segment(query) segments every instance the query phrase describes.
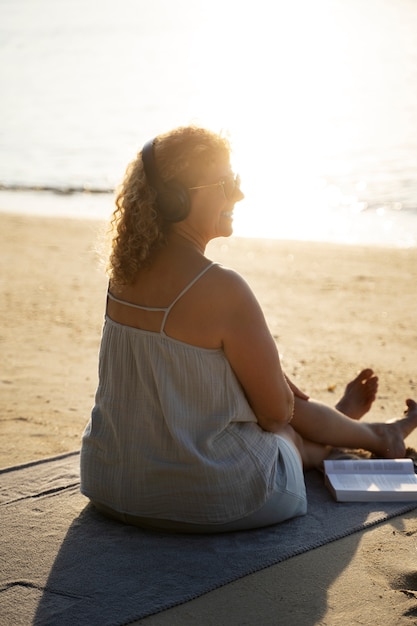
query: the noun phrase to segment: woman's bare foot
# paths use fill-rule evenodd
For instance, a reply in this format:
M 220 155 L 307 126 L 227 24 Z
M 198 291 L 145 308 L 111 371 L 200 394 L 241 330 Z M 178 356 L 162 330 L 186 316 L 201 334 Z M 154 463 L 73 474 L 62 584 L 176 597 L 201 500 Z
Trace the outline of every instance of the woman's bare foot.
M 373 370 L 368 368 L 361 371 L 358 376 L 347 385 L 344 394 L 337 404 L 335 408 L 349 417 L 353 419 L 358 420 L 369 411 L 376 397 L 378 386 L 378 377 L 374 375 Z
M 371 451 L 383 458 L 402 458 L 405 456 L 406 448 L 404 440 L 417 426 L 417 403 L 409 398 L 406 402 L 408 408 L 405 412 L 405 417 L 393 422 L 382 424 L 378 423 L 368 424 L 376 438 L 377 445 Z

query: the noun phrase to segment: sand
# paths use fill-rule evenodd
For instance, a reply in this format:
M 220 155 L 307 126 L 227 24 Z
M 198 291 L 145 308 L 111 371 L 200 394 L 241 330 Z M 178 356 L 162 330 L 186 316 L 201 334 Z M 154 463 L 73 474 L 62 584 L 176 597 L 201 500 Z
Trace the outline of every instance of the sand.
M 277 341 L 285 369 L 296 384 L 317 399 L 334 405 L 347 382 L 363 367 L 373 367 L 380 377 L 379 395 L 368 418 L 372 422 L 401 416 L 407 396 L 417 398 L 417 328 L 416 319 L 417 249 L 342 246 L 330 244 L 230 238 L 212 241 L 207 252 L 212 259 L 238 270 L 248 280 L 261 303 L 272 332 Z M 101 222 L 35 217 L 0 213 L 0 246 L 2 262 L 0 310 L 1 371 L 0 422 L 0 466 L 6 467 L 80 448 L 80 438 L 92 406 L 97 379 L 97 357 L 104 310 L 106 278 L 96 252 L 99 236 L 105 227 Z M 358 533 L 245 578 L 191 602 L 138 622 L 147 625 L 264 625 L 357 624 L 393 626 L 417 623 L 417 514 L 413 512 L 363 533 Z M 417 432 L 409 437 L 408 444 L 417 448 Z

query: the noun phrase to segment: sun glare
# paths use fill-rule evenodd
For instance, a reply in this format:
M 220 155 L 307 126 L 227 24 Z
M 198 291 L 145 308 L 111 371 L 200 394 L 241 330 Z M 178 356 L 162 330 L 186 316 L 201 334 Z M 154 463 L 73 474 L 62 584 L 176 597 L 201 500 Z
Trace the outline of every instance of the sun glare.
M 195 85 L 195 96 L 189 107 L 200 120 L 217 130 L 226 128 L 230 132 L 246 198 L 236 211 L 235 234 L 283 236 L 293 216 L 299 223 L 300 237 L 313 235 L 330 217 L 331 205 L 337 192 L 328 181 L 323 181 L 323 172 L 333 169 L 332 155 L 352 152 L 361 140 L 361 122 L 352 126 L 352 108 L 362 106 L 361 82 L 372 75 L 372 64 L 380 50 L 380 42 L 358 22 L 358 7 L 356 2 L 341 4 L 323 0 L 318 13 L 316 3 L 308 1 L 270 3 L 263 0 L 257 3 L 257 10 L 236 2 L 221 2 L 217 0 L 203 5 L 201 20 L 196 33 L 196 54 L 191 61 L 190 71 Z M 340 168 L 347 167 L 340 158 L 336 167 Z M 368 62 L 365 74 L 359 70 Z M 354 197 L 352 206 L 359 206 Z M 344 227 L 343 215 L 339 227 Z

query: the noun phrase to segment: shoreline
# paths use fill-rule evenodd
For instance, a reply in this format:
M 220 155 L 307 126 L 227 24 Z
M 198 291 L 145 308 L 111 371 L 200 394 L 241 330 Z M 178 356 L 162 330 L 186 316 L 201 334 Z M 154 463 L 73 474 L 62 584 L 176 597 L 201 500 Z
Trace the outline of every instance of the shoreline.
M 367 246 L 379 248 L 410 249 L 417 249 L 417 210 L 390 211 L 385 209 L 367 210 L 357 213 L 349 213 L 336 211 L 318 214 L 315 220 L 304 223 L 305 217 L 302 213 L 288 217 L 283 209 L 278 223 L 274 221 L 273 213 L 268 218 L 264 212 L 259 222 L 255 220 L 251 223 L 253 213 L 248 204 L 236 209 L 235 224 L 235 236 L 244 239 L 309 242 L 351 246 Z M 0 189 L 0 212 L 4 214 L 43 218 L 76 219 L 91 221 L 104 221 L 108 220 L 114 208 L 115 193 L 108 192 L 104 193 L 91 191 L 79 192 L 54 191 L 29 189 L 23 190 Z M 261 227 L 266 218 L 271 220 L 268 226 Z

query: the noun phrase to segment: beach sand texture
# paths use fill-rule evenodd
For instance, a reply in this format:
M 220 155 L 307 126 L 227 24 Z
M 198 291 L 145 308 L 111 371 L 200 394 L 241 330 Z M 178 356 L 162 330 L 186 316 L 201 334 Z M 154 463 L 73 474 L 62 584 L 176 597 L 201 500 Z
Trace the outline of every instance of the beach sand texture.
M 277 341 L 285 369 L 295 383 L 313 397 L 333 405 L 346 384 L 362 367 L 372 367 L 380 377 L 379 393 L 368 420 L 379 421 L 401 416 L 407 396 L 417 398 L 417 295 L 417 249 L 339 246 L 331 244 L 230 238 L 211 242 L 207 256 L 239 271 L 248 280 L 261 303 L 272 332 Z M 95 251 L 103 222 L 32 217 L 0 213 L 0 239 L 2 263 L 0 310 L 1 372 L 0 461 L 2 468 L 80 448 L 80 437 L 91 411 L 97 379 L 97 359 L 105 302 L 106 278 Z M 359 624 L 393 626 L 417 624 L 417 523 L 415 511 L 366 532 L 356 534 L 247 577 L 189 603 L 137 623 L 150 625 L 235 624 L 332 625 Z M 408 440 L 409 445 L 417 447 L 416 432 Z

